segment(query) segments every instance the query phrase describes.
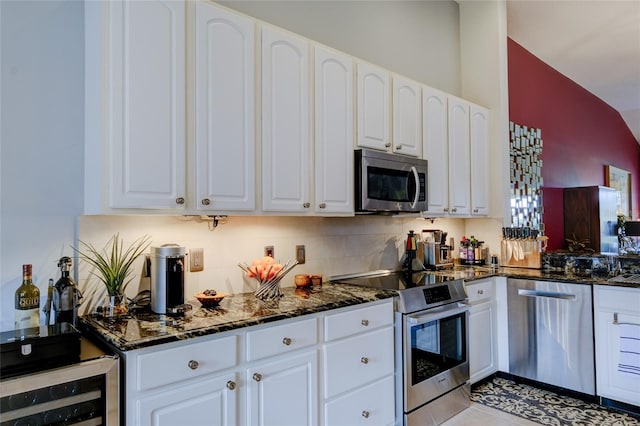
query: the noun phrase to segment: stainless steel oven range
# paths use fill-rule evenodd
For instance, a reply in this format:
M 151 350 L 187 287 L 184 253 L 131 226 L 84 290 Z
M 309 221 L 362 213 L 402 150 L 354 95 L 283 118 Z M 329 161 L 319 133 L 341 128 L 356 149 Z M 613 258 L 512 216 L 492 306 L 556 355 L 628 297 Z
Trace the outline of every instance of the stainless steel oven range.
M 424 271 L 412 274 L 411 279 L 403 272 L 378 271 L 367 275 L 333 277 L 334 282 L 397 290 L 395 327 L 396 343 L 396 406 L 397 418 L 402 418 L 405 426 L 437 425 L 470 406 L 470 396 L 468 350 L 469 307 L 466 302 L 467 298 L 462 279 L 456 279 Z

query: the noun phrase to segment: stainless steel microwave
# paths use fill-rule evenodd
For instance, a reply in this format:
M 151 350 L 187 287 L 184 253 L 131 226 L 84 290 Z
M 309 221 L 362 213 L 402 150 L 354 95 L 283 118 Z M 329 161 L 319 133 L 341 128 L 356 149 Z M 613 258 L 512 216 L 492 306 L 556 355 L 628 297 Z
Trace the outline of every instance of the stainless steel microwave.
M 359 213 L 386 213 L 419 212 L 427 210 L 427 160 L 365 149 L 355 150 L 355 210 Z

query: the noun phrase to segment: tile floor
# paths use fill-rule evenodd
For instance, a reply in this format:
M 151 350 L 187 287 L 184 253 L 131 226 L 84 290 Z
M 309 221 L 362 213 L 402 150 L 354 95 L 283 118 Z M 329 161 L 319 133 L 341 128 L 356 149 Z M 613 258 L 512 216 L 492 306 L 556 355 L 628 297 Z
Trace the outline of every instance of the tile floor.
M 458 414 L 441 425 L 442 426 L 537 426 L 538 424 L 528 420 L 473 402 L 472 401 L 470 407 Z

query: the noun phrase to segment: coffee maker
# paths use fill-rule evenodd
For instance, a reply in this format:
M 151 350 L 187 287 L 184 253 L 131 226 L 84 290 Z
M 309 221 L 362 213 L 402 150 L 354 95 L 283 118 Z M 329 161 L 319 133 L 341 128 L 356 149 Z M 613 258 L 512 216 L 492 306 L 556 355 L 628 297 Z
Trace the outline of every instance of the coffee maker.
M 160 314 L 180 314 L 191 309 L 191 305 L 184 303 L 184 274 L 186 249 L 176 244 L 166 244 L 159 247 L 151 247 L 151 257 L 150 255 L 151 267 L 150 275 L 151 281 L 151 308 L 153 312 Z
M 446 244 L 447 232 L 439 230 L 423 230 L 422 232 L 424 252 L 424 263 L 426 268 L 431 269 L 444 269 L 451 268 L 454 266 L 451 254 L 451 247 Z

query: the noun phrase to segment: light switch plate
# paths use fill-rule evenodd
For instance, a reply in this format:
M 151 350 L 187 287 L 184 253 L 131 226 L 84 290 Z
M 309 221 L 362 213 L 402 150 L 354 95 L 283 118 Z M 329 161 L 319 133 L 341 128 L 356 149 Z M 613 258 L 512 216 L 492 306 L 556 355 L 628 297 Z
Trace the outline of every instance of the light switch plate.
M 299 265 L 300 264 L 304 264 L 305 262 L 305 246 L 303 245 L 297 245 L 296 248 L 296 259 Z
M 204 267 L 203 248 L 195 248 L 190 250 L 189 256 L 190 258 L 190 271 L 193 272 L 203 271 Z

